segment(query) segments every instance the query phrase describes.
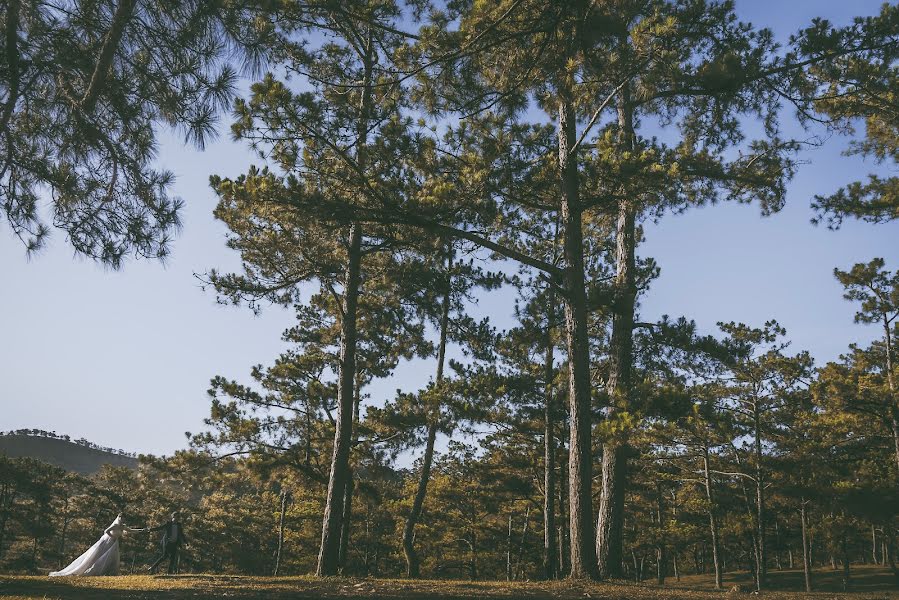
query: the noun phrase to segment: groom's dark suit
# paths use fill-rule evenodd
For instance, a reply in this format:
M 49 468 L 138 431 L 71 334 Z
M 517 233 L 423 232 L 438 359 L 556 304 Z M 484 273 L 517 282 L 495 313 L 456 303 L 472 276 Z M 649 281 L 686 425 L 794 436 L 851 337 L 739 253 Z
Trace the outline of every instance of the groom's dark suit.
M 187 540 L 180 522 L 176 521 L 170 521 L 159 526 L 150 528 L 149 531 L 163 531 L 161 543 L 162 549 L 162 553 L 153 564 L 150 568 L 151 573 L 155 573 L 158 566 L 167 558 L 169 559 L 168 570 L 169 575 L 176 572 L 178 564 L 178 553 L 182 544 L 185 544 Z

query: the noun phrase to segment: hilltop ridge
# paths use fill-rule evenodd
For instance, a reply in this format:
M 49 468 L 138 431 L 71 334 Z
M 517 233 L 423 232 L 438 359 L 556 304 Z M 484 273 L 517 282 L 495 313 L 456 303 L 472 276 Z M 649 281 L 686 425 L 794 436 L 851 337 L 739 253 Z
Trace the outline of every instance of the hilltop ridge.
M 73 440 L 68 436 L 61 436 L 51 432 L 26 429 L 0 433 L 0 453 L 12 457 L 26 457 L 41 460 L 58 466 L 64 469 L 84 475 L 90 475 L 99 471 L 104 464 L 137 469 L 138 461 L 135 454 L 96 445 L 83 439 Z

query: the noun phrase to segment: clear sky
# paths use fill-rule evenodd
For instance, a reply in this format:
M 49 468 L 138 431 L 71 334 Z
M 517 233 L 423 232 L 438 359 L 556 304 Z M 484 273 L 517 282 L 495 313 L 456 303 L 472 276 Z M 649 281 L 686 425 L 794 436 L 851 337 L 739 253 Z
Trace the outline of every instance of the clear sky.
M 173 192 L 185 199 L 184 228 L 167 263 L 131 261 L 116 273 L 74 256 L 58 231 L 46 249 L 30 260 L 4 223 L 0 223 L 0 268 L 4 283 L 0 291 L 0 429 L 40 428 L 131 451 L 168 454 L 186 445 L 184 431 L 198 431 L 210 405 L 206 393 L 210 377 L 219 374 L 247 381 L 251 365 L 271 362 L 285 347 L 279 335 L 291 322 L 291 312 L 272 307 L 257 317 L 245 309 L 217 305 L 211 292 L 204 292 L 194 275 L 214 267 L 224 270 L 239 266 L 235 255 L 224 247 L 224 227 L 213 219 L 214 196 L 207 183 L 210 173 L 233 177 L 245 171 L 254 158 L 225 135 L 201 153 L 183 146 L 177 137 L 164 134 L 159 162 L 178 176 Z M 852 324 L 853 306 L 843 299 L 831 269 L 882 256 L 891 270 L 899 269 L 899 223 L 875 226 L 849 222 L 838 233 L 810 225 L 810 199 L 881 168 L 841 155 L 845 140 L 832 140 L 823 148 L 812 150 L 790 186 L 786 210 L 762 219 L 756 206 L 721 205 L 699 209 L 649 225 L 641 254 L 656 257 L 662 272 L 643 304 L 644 319 L 666 314 L 694 318 L 704 332 L 713 332 L 716 321 L 735 320 L 757 325 L 773 317 L 786 327 L 796 349 L 809 349 L 820 363 L 836 358 L 852 342 L 866 343 L 877 335 L 877 329 Z M 876 13 L 881 2 L 866 0 L 736 0 L 741 19 L 772 28 L 781 40 L 817 15 L 845 24 L 852 15 Z M 390 380 L 377 382 L 369 389 L 373 402 L 391 395 L 396 388 L 415 389 L 428 381 L 431 364 L 403 364 Z M 509 295 L 495 294 L 485 297 L 476 311 L 491 315 L 500 327 L 512 324 Z

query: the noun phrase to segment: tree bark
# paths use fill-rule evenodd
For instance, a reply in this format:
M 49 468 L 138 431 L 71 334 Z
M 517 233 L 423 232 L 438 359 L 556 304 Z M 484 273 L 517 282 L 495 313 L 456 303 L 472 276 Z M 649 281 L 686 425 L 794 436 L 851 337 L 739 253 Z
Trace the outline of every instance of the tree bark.
M 353 440 L 353 424 L 355 418 L 356 380 L 357 309 L 361 275 L 363 229 L 361 224 L 353 222 L 349 227 L 347 262 L 344 279 L 345 286 L 342 310 L 337 404 L 338 410 L 330 474 L 323 519 L 322 536 L 316 572 L 316 576 L 332 576 L 338 573 L 340 566 L 340 547 L 344 532 L 343 517 L 346 488 L 351 476 L 349 457 Z M 372 36 L 369 31 L 364 49 L 361 94 L 356 125 L 356 158 L 357 168 L 364 169 L 366 164 L 366 150 L 372 99 L 372 85 L 374 64 Z
M 756 580 L 757 590 L 761 591 L 766 586 L 767 572 L 767 556 L 765 499 L 762 460 L 761 417 L 758 397 L 753 404 L 754 429 L 755 439 L 754 443 L 755 455 L 756 486 L 757 551 L 757 575 Z
M 554 392 L 553 388 L 554 372 L 553 316 L 555 300 L 553 290 L 550 285 L 547 294 L 547 320 L 545 340 L 544 367 L 544 545 L 543 568 L 545 580 L 553 579 L 558 575 L 556 542 L 555 497 L 555 419 Z
M 877 566 L 878 562 L 877 549 L 877 544 L 876 527 L 873 523 L 871 526 L 872 546 L 872 564 Z
M 529 521 L 530 505 L 527 505 L 526 512 L 520 540 L 517 553 L 515 569 L 513 575 L 513 580 L 517 581 L 520 577 L 523 558 L 524 549 L 529 528 Z
M 6 56 L 8 79 L 8 93 L 0 118 L 0 134 L 5 133 L 19 98 L 19 89 L 21 78 L 19 70 L 18 33 L 19 22 L 20 0 L 9 0 L 7 5 L 5 34 Z
M 608 417 L 613 417 L 616 412 L 629 406 L 632 384 L 633 338 L 636 291 L 635 280 L 635 207 L 629 199 L 619 202 L 616 230 L 616 275 L 612 308 L 612 330 L 607 391 L 610 403 Z M 598 571 L 601 578 L 618 577 L 622 576 L 622 533 L 627 460 L 627 449 L 623 440 L 612 439 L 603 442 L 602 481 L 596 536 L 596 550 Z M 618 106 L 619 143 L 623 150 L 632 150 L 634 145 L 633 113 L 630 104 L 630 89 L 626 84 L 622 89 Z
M 349 543 L 351 532 L 353 499 L 355 488 L 354 476 L 352 466 L 349 467 L 344 491 L 342 511 L 341 534 L 338 555 L 338 570 L 342 575 L 347 573 Z
M 658 532 L 656 552 L 656 567 L 657 583 L 662 586 L 665 582 L 667 571 L 667 550 L 665 542 L 663 512 L 663 498 L 661 488 L 657 482 L 656 515 L 656 524 L 658 528 Z
M 715 575 L 715 589 L 722 589 L 723 583 L 723 575 L 720 558 L 720 549 L 718 528 L 715 505 L 715 495 L 710 471 L 708 446 L 703 446 L 703 462 L 704 478 L 706 497 L 709 506 L 708 512 L 712 550 Z
M 316 574 L 320 576 L 329 576 L 338 574 L 345 491 L 350 476 L 349 457 L 352 443 L 357 331 L 356 317 L 361 274 L 361 255 L 362 229 L 360 225 L 352 224 L 349 231 L 349 241 L 342 314 L 338 398 L 338 410 L 330 474 L 324 514 L 321 543 Z
M 593 543 L 592 502 L 592 438 L 589 340 L 588 335 L 582 221 L 582 209 L 579 198 L 579 178 L 575 151 L 572 151 L 576 141 L 576 119 L 572 100 L 563 97 L 559 104 L 558 158 L 562 191 L 561 214 L 563 224 L 564 286 L 566 295 L 565 316 L 569 371 L 570 430 L 569 441 L 569 499 L 570 577 L 576 579 L 596 577 L 596 561 Z
M 287 501 L 287 492 L 284 490 L 281 491 L 280 506 L 279 529 L 275 566 L 273 572 L 273 576 L 278 577 L 281 563 L 284 538 L 285 522 L 285 517 Z
M 506 542 L 506 567 L 505 571 L 506 581 L 511 581 L 512 577 L 512 544 L 513 522 L 513 513 L 510 511 L 508 518 L 508 524 Z
M 412 578 L 420 578 L 420 564 L 414 546 L 414 537 L 415 527 L 421 515 L 431 472 L 436 438 L 440 417 L 440 405 L 433 407 L 429 419 L 424 456 L 422 460 L 422 467 L 415 496 L 404 526 L 402 543 L 407 566 L 406 576 Z M 446 289 L 441 310 L 439 341 L 437 359 L 436 383 L 439 387 L 443 379 L 448 330 L 452 279 L 451 281 L 452 256 L 448 255 Z
M 846 534 L 844 530 L 841 539 L 841 550 L 842 572 L 841 581 L 842 587 L 842 591 L 847 592 L 850 586 L 850 567 L 848 543 Z
M 122 0 L 114 13 L 112 22 L 103 42 L 98 60 L 90 80 L 89 85 L 79 103 L 80 109 L 86 114 L 92 113 L 103 87 L 106 83 L 112 63 L 124 32 L 133 15 L 137 0 Z
M 895 540 L 892 527 L 885 526 L 884 531 L 885 538 L 886 562 L 888 563 L 895 577 L 899 580 L 899 569 L 897 566 L 895 548 L 894 544 Z
M 811 593 L 812 589 L 810 551 L 810 547 L 807 528 L 807 523 L 806 502 L 805 498 L 801 498 L 800 511 L 801 531 L 803 554 L 803 563 L 805 591 Z
M 338 564 L 339 573 L 345 574 L 347 570 L 349 545 L 351 534 L 354 495 L 355 491 L 354 473 L 352 464 L 350 464 L 344 492 L 340 542 Z M 357 443 L 356 433 L 359 421 L 361 396 L 361 384 L 358 372 L 354 380 L 353 403 L 353 425 L 352 446 Z

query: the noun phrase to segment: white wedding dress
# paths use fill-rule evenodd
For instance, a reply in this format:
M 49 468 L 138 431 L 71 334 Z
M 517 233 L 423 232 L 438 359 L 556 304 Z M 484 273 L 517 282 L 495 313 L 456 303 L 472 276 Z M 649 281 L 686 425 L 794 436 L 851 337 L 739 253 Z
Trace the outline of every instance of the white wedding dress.
M 121 517 L 117 517 L 115 521 L 106 529 L 102 537 L 85 552 L 60 571 L 51 572 L 49 576 L 83 576 L 106 575 L 117 575 L 119 571 L 120 558 L 119 551 L 119 540 L 126 529 Z

